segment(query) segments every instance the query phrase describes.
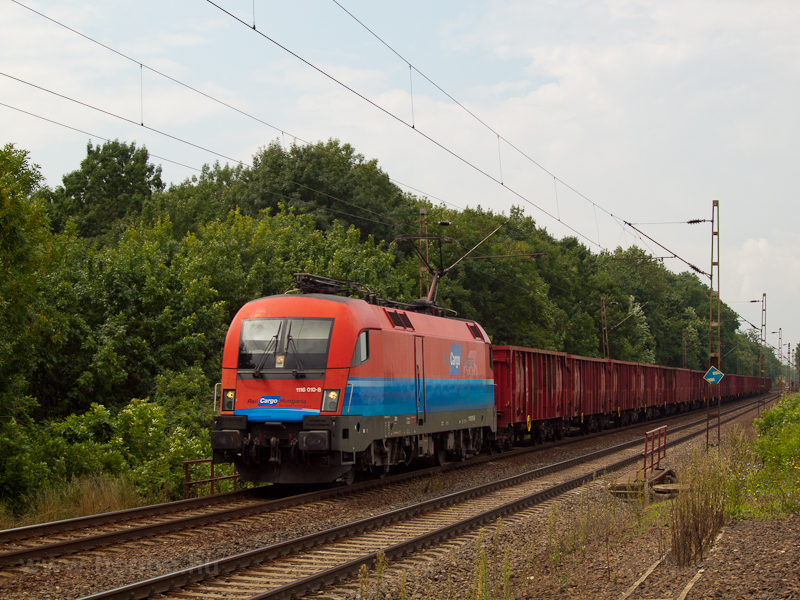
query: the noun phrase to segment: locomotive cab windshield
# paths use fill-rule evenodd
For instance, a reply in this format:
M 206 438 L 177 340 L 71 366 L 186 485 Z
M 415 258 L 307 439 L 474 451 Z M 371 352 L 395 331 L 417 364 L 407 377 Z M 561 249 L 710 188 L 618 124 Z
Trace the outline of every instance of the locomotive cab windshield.
M 255 378 L 283 378 L 288 374 L 303 376 L 309 370 L 319 371 L 326 369 L 333 319 L 315 318 L 258 318 L 242 320 L 238 359 L 239 376 L 248 374 Z

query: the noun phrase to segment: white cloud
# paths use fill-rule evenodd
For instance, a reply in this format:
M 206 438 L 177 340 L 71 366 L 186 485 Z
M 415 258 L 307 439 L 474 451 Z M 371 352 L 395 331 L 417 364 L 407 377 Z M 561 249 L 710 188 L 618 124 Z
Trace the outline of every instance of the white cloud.
M 800 216 L 795 162 L 800 129 L 800 5 L 793 1 L 630 1 L 533 3 L 526 0 L 390 6 L 352 0 L 348 7 L 357 15 L 369 12 L 368 23 L 428 75 L 540 164 L 611 212 L 635 223 L 708 218 L 713 197 L 722 201 L 723 298 L 767 291 L 771 298 L 797 292 L 798 243 L 794 225 Z M 505 211 L 515 203 L 557 236 L 571 232 L 507 190 L 511 188 L 589 237 L 608 247 L 644 242 L 621 230 L 618 223 L 560 183 L 556 192 L 552 177 L 501 143 L 472 118 L 420 78 L 414 77 L 415 126 L 494 177 L 500 177 L 500 158 L 505 189 L 254 34 L 214 10 L 179 1 L 160 6 L 161 20 L 146 20 L 152 5 L 110 5 L 86 1 L 45 6 L 44 12 L 295 135 L 314 141 L 337 137 L 379 163 L 392 177 L 460 206 L 477 204 Z M 140 71 L 136 66 L 8 2 L 0 7 L 0 69 L 137 120 L 140 113 Z M 257 13 L 258 26 L 402 119 L 412 119 L 407 66 L 337 11 L 302 2 L 277 6 L 269 18 Z M 231 156 L 247 159 L 255 149 L 278 136 L 275 131 L 144 72 L 144 122 Z M 199 166 L 216 158 L 0 78 L 0 100 L 105 136 L 146 143 L 150 152 Z M 87 136 L 40 124 L 0 107 L 0 128 L 5 138 L 33 151 L 53 184 L 80 163 Z M 708 228 L 641 226 L 644 231 L 707 271 Z M 777 299 L 775 318 L 793 322 L 800 338 L 800 316 L 791 307 L 779 318 Z M 166 177 L 187 175 L 164 165 Z M 398 16 L 413 13 L 414 28 Z M 683 271 L 682 263 L 668 261 L 670 268 Z M 667 254 L 651 243 L 654 254 Z

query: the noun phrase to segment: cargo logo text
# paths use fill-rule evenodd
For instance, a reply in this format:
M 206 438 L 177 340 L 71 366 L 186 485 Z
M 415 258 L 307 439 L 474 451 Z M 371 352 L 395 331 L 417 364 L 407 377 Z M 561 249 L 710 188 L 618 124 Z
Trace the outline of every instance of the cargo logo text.
M 449 375 L 460 375 L 461 355 L 461 345 L 450 345 L 449 370 Z
M 262 396 L 258 402 L 258 407 L 272 407 L 277 406 L 280 399 L 280 396 Z

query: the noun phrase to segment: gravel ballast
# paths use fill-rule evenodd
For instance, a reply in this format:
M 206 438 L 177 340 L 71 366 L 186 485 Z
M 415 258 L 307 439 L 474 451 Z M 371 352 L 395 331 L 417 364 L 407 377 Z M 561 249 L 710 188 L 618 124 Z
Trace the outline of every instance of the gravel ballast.
M 482 467 L 437 475 L 384 490 L 366 493 L 345 502 L 319 503 L 276 518 L 270 514 L 196 532 L 177 533 L 157 543 L 144 541 L 137 547 L 116 551 L 113 547 L 97 553 L 55 560 L 40 566 L 11 573 L 0 572 L 0 598 L 76 598 L 301 535 L 520 472 L 559 458 L 590 451 L 588 447 L 608 442 L 587 442 L 513 460 L 492 462 Z M 636 535 L 620 526 L 618 539 L 588 542 L 571 554 L 553 557 L 548 551 L 549 540 L 568 535 L 578 516 L 604 515 L 597 507 L 606 502 L 603 481 L 568 494 L 556 501 L 505 520 L 496 539 L 494 527 L 482 533 L 490 580 L 498 570 L 497 598 L 621 598 L 645 572 L 665 555 L 670 532 L 663 527 L 644 527 Z M 800 562 L 800 518 L 795 516 L 787 521 L 735 522 L 728 525 L 712 551 L 699 566 L 678 568 L 665 558 L 629 597 L 635 599 L 678 598 L 691 580 L 703 569 L 685 598 L 800 598 L 797 566 Z M 475 565 L 482 561 L 476 546 L 478 531 L 391 565 L 383 576 L 380 598 L 475 598 Z M 362 598 L 358 580 L 320 594 L 320 598 Z M 638 509 L 620 508 L 621 523 L 636 523 Z M 677 465 L 681 453 L 670 451 L 667 466 Z M 376 597 L 373 571 L 367 596 Z M 504 562 L 510 591 L 503 592 Z M 399 583 L 404 570 L 407 580 L 404 592 Z M 752 413 L 739 421 L 749 426 Z

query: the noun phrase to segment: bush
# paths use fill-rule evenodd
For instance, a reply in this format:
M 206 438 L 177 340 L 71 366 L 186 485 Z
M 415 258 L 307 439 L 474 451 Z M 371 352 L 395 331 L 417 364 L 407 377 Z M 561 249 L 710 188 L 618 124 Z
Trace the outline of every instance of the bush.
M 135 398 L 115 416 L 103 405 L 93 403 L 86 413 L 39 425 L 29 420 L 23 424 L 11 419 L 0 428 L 0 452 L 4 458 L 0 466 L 0 483 L 3 520 L 7 521 L 9 513 L 18 515 L 25 514 L 24 521 L 41 521 L 81 514 L 119 504 L 167 501 L 181 498 L 183 491 L 183 461 L 205 458 L 211 455 L 209 431 L 202 423 L 210 421 L 211 407 L 206 396 L 211 389 L 201 370 L 194 369 L 159 381 L 159 401 Z M 121 501 L 107 501 L 102 498 L 115 495 L 123 497 Z
M 733 429 L 722 451 L 715 449 L 705 453 L 695 450 L 681 472 L 680 480 L 686 487 L 672 505 L 670 513 L 672 525 L 672 553 L 678 564 L 684 565 L 699 561 L 716 533 L 728 518 L 775 518 L 800 511 L 800 394 L 782 398 L 781 402 L 755 421 L 756 438 L 752 439 L 741 429 Z

